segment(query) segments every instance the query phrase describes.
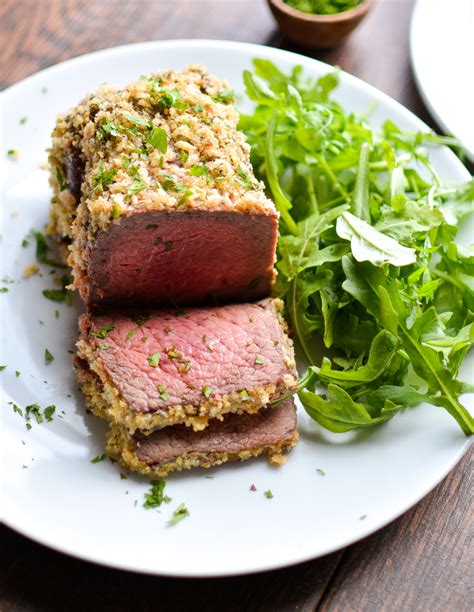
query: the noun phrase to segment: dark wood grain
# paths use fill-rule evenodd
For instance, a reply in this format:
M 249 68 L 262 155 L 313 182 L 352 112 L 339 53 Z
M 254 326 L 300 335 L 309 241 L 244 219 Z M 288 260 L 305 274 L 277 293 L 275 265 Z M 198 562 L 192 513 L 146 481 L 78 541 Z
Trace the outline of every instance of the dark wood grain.
M 474 599 L 467 586 L 474 582 L 468 572 L 472 558 L 472 497 L 469 480 L 472 470 L 472 452 L 429 496 L 404 516 L 364 541 L 327 557 L 284 570 L 245 577 L 205 580 L 178 580 L 136 575 L 100 567 L 67 557 L 32 542 L 4 527 L 0 527 L 0 611 L 7 612 L 68 610 L 143 611 L 153 610 L 286 611 L 333 610 L 376 611 L 466 611 Z M 378 0 L 374 10 L 344 45 L 331 51 L 317 52 L 299 49 L 283 38 L 277 30 L 264 0 L 1 0 L 0 9 L 0 87 L 5 87 L 41 69 L 71 57 L 106 47 L 146 40 L 177 38 L 218 38 L 261 43 L 303 53 L 341 67 L 378 87 L 408 107 L 435 128 L 414 87 L 408 60 L 408 29 L 413 0 Z
M 472 610 L 474 599 L 474 548 L 472 544 L 474 516 L 473 501 L 473 453 L 471 449 L 456 470 L 419 504 L 401 518 L 369 538 L 346 550 L 318 608 L 319 612 L 337 612 L 349 610 L 390 611 L 396 610 L 442 612 L 462 612 Z
M 56 611 L 95 610 L 121 612 L 145 612 L 153 610 L 227 612 L 279 610 L 308 612 L 315 609 L 342 554 L 336 553 L 325 558 L 286 569 L 251 576 L 204 580 L 171 579 L 140 575 L 109 569 L 85 563 L 46 549 L 26 539 L 3 527 L 0 531 L 0 608 L 2 612 Z

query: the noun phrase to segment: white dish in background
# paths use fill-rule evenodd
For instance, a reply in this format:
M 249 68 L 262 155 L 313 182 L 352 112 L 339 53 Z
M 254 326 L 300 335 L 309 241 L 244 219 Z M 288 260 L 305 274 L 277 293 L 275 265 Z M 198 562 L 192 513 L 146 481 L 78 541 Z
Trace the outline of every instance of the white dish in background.
M 472 113 L 474 101 L 474 45 L 473 41 L 474 23 L 474 2 L 470 0 L 417 0 L 412 16 L 410 36 L 410 53 L 413 72 L 421 95 L 430 112 L 445 132 L 456 136 L 462 143 L 470 160 L 474 162 L 474 122 Z
M 273 60 L 285 71 L 300 62 L 310 76 L 325 74 L 331 67 L 317 61 L 280 50 L 240 43 L 213 41 L 166 41 L 115 48 L 80 57 L 38 73 L 10 88 L 3 96 L 3 152 L 7 147 L 20 149 L 19 161 L 4 161 L 5 175 L 3 202 L 3 276 L 14 278 L 9 293 L 0 296 L 3 312 L 3 362 L 9 365 L 0 375 L 4 390 L 1 404 L 2 516 L 6 524 L 41 543 L 77 557 L 118 568 L 163 575 L 204 577 L 246 573 L 281 567 L 323 555 L 361 539 L 395 519 L 429 492 L 459 460 L 469 444 L 453 419 L 443 409 L 424 405 L 398 416 L 384 426 L 356 435 L 332 435 L 322 431 L 300 408 L 299 413 L 300 442 L 282 469 L 271 468 L 263 459 L 206 471 L 200 469 L 168 477 L 167 492 L 174 500 L 157 511 L 142 509 L 143 496 L 149 487 L 147 479 L 136 476 L 121 481 L 118 466 L 107 461 L 92 465 L 89 459 L 103 452 L 105 424 L 84 412 L 83 399 L 75 386 L 68 350 L 74 346 L 79 300 L 70 308 L 45 300 L 40 291 L 52 285 L 49 275 L 23 280 L 20 271 L 35 260 L 33 245 L 23 249 L 21 242 L 31 228 L 42 228 L 47 221 L 50 192 L 46 172 L 38 167 L 44 162 L 55 117 L 101 83 L 124 84 L 142 74 L 164 68 L 180 68 L 189 63 L 204 63 L 212 72 L 229 80 L 237 92 L 243 92 L 241 74 L 255 56 Z M 389 117 L 404 129 L 421 130 L 427 126 L 394 100 L 354 77 L 341 72 L 341 83 L 335 98 L 356 112 L 365 111 L 374 99 L 378 102 L 372 121 L 379 123 Z M 57 405 L 57 418 L 26 431 L 24 422 L 6 403 Z M 463 180 L 469 175 L 449 149 L 433 151 L 433 164 L 442 175 Z M 192 515 L 174 527 L 166 527 L 166 519 L 184 501 Z M 45 346 L 56 356 L 49 366 L 43 364 Z M 272 489 L 274 499 L 264 497 L 265 489 Z M 22 116 L 28 116 L 27 124 L 18 123 Z M 60 319 L 55 319 L 54 308 L 60 309 Z M 248 491 L 254 483 L 258 492 Z

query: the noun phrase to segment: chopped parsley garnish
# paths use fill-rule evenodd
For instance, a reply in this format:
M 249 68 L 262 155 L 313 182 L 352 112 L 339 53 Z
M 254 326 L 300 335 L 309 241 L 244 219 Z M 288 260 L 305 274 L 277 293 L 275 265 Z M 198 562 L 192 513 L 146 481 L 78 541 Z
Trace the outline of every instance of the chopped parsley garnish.
M 42 94 L 46 94 L 48 91 L 47 87 L 42 87 L 41 90 L 40 90 Z
M 244 186 L 247 187 L 251 187 L 252 183 L 249 176 L 242 167 L 241 165 L 237 170 L 237 174 L 239 178 L 238 181 L 240 183 Z
M 260 355 L 256 355 L 255 360 L 255 364 L 259 365 L 263 365 L 264 361 L 262 357 Z
M 27 123 L 28 119 L 25 115 L 24 117 L 22 117 L 19 121 L 20 124 L 23 125 Z
M 128 477 L 125 473 L 121 473 L 120 471 L 120 478 L 121 480 L 126 479 L 128 479 Z
M 187 189 L 179 200 L 177 204 L 178 207 L 181 206 L 192 196 L 193 192 L 192 190 L 188 189 Z
M 51 259 L 48 254 L 50 249 L 47 241 L 44 235 L 40 232 L 36 230 L 32 230 L 33 237 L 35 238 L 36 244 L 36 251 L 35 255 L 38 262 L 48 265 L 54 268 L 65 268 L 68 267 L 64 264 Z M 69 283 L 69 278 L 67 284 Z
M 166 153 L 168 145 L 168 140 L 166 131 L 162 128 L 154 127 L 150 132 L 147 139 L 147 142 L 159 150 L 163 153 Z
M 98 140 L 103 140 L 111 136 L 116 137 L 120 136 L 120 126 L 114 123 L 105 121 L 99 126 Z
M 105 325 L 107 326 L 102 326 L 99 332 L 91 331 L 90 334 L 91 336 L 103 339 L 107 338 L 106 337 L 108 332 L 112 331 L 115 327 L 111 325 Z
M 244 389 L 240 391 L 239 394 L 243 401 L 247 401 L 249 398 L 248 390 Z
M 169 395 L 166 389 L 162 384 L 158 384 L 157 387 L 158 390 L 160 394 L 160 398 L 164 401 L 168 401 L 169 399 Z
M 193 109 L 195 112 L 200 113 L 204 111 L 203 107 L 200 104 L 196 103 L 195 105 L 194 103 Z
M 181 360 L 180 365 L 179 367 L 180 371 L 188 372 L 190 369 L 192 365 L 192 362 L 190 361 L 185 361 Z
M 173 242 L 171 241 L 165 241 L 164 244 L 165 251 L 167 251 L 171 250 L 173 246 Z
M 190 516 L 190 513 L 186 507 L 184 503 L 182 503 L 173 513 L 172 517 L 168 520 L 167 525 L 171 526 L 175 525 L 183 519 Z
M 101 193 L 106 185 L 110 185 L 113 181 L 114 178 L 117 173 L 117 168 L 113 168 L 106 170 L 103 164 L 101 164 L 98 170 L 96 175 L 92 177 L 92 181 L 94 186 L 94 191 Z
M 205 398 L 208 399 L 210 399 L 209 398 L 213 392 L 213 389 L 206 385 L 202 388 L 202 392 Z
M 363 520 L 367 518 L 367 514 L 364 514 L 360 516 L 359 519 L 359 520 Z
M 148 224 L 145 229 L 148 230 L 156 230 L 158 226 L 156 225 L 158 224 Z
M 48 405 L 44 410 L 44 416 L 47 422 L 51 422 L 53 419 L 53 414 L 55 413 L 56 407 L 55 405 Z
M 151 126 L 150 121 L 138 116 L 131 115 L 130 113 L 126 112 L 125 111 L 124 115 L 130 122 L 136 125 L 143 127 L 149 127 Z
M 225 90 L 218 92 L 217 96 L 213 96 L 213 100 L 224 104 L 235 101 L 234 100 L 234 92 L 231 90 Z
M 160 177 L 162 180 L 161 186 L 165 191 L 180 192 L 185 191 L 185 185 L 176 181 L 176 179 L 170 175 L 166 174 L 161 174 Z
M 133 328 L 127 333 L 126 337 L 126 341 L 130 340 L 136 333 L 137 332 L 137 328 Z
M 163 503 L 169 503 L 173 499 L 163 493 L 167 482 L 163 479 L 158 480 L 150 480 L 151 487 L 149 492 L 144 494 L 145 501 L 143 507 L 147 509 L 155 508 L 159 507 Z
M 35 403 L 36 404 L 32 404 L 25 407 L 26 417 L 28 421 L 32 417 L 29 415 L 34 415 L 38 424 L 41 424 L 43 421 L 43 416 L 41 415 L 41 411 L 39 405 Z
M 69 186 L 67 182 L 63 176 L 59 167 L 56 167 L 56 177 L 61 191 L 63 191 L 69 189 Z
M 112 217 L 113 219 L 117 219 L 121 217 L 121 207 L 117 204 L 113 204 L 112 207 Z
M 159 365 L 160 359 L 160 354 L 161 353 L 157 352 L 147 357 L 147 360 L 151 367 L 155 368 Z
M 19 157 L 19 151 L 16 149 L 8 149 L 7 151 L 7 155 L 9 158 L 16 159 Z
M 205 175 L 209 175 L 209 170 L 207 166 L 197 165 L 190 167 L 189 173 L 193 176 L 198 177 Z
M 264 492 L 264 496 L 269 499 L 270 499 L 274 497 L 272 491 L 269 489 Z
M 108 345 L 104 343 L 100 343 L 98 347 L 101 350 L 106 350 L 108 349 Z
M 104 453 L 105 454 L 98 455 L 90 460 L 91 463 L 95 464 L 100 462 L 106 459 L 106 454 Z
M 179 151 L 179 156 L 181 163 L 182 164 L 184 165 L 187 161 L 189 157 L 189 154 L 182 150 Z
M 13 403 L 12 402 L 13 411 L 23 417 L 23 412 L 22 410 L 17 404 Z
M 29 242 L 26 238 L 24 239 L 23 239 L 22 243 L 22 247 L 25 248 L 29 246 Z
M 21 374 L 20 371 L 15 371 L 15 375 L 17 378 L 20 377 Z
M 2 371 L 6 369 L 7 367 L 7 365 L 0 365 L 0 371 Z
M 49 289 L 43 290 L 43 294 L 47 299 L 58 302 L 65 302 L 71 305 L 71 298 L 69 294 L 65 288 L 61 289 Z
M 9 289 L 7 287 L 3 287 L 1 288 L 0 289 L 0 293 L 5 293 L 9 292 Z
M 317 468 L 316 471 L 319 475 L 324 476 L 326 475 L 324 474 L 326 474 L 324 470 L 320 468 Z
M 138 178 L 134 178 L 131 185 L 130 186 L 127 193 L 127 197 L 129 198 L 145 189 L 147 185 L 142 179 Z
M 54 359 L 54 357 L 50 351 L 46 348 L 45 347 L 44 355 L 44 359 L 46 364 L 50 364 Z

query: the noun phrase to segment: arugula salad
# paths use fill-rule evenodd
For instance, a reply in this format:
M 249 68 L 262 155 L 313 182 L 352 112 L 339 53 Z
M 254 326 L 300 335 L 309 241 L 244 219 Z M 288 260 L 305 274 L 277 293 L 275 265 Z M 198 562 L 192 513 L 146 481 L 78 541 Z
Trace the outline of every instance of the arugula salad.
M 306 411 L 316 422 L 333 432 L 343 432 L 385 422 L 399 412 L 423 402 L 446 409 L 468 436 L 474 432 L 474 420 L 459 397 L 474 390 L 472 386 L 458 379 L 459 368 L 474 340 L 474 249 L 457 245 L 456 236 L 461 220 L 474 210 L 474 179 L 458 185 L 442 179 L 431 164 L 426 149 L 433 145 L 456 145 L 456 140 L 431 133 L 406 133 L 389 120 L 378 130 L 373 130 L 365 117 L 348 112 L 330 96 L 339 83 L 337 70 L 316 80 L 304 77 L 301 66 L 296 66 L 288 77 L 268 60 L 255 59 L 253 70 L 243 72 L 247 95 L 256 105 L 254 113 L 241 115 L 240 125 L 252 148 L 252 162 L 258 177 L 265 182 L 280 213 L 277 293 L 284 299 L 289 322 L 308 367 L 300 381 L 298 395 Z

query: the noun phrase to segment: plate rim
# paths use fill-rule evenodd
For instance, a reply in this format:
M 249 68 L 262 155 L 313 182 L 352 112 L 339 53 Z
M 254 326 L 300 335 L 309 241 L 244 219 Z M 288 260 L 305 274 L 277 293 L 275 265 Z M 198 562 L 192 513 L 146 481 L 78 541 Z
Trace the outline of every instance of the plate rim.
M 176 572 L 168 572 L 164 569 L 154 569 L 136 564 L 128 564 L 118 560 L 111 561 L 104 557 L 75 551 L 35 532 L 35 528 L 26 528 L 17 523 L 12 516 L 6 518 L 2 510 L 1 522 L 21 535 L 60 553 L 105 567 L 148 575 L 185 578 L 210 578 L 246 575 L 275 570 L 299 564 L 325 556 L 360 541 L 388 525 L 417 504 L 447 477 L 449 473 L 459 462 L 471 446 L 471 441 L 467 438 L 461 447 L 444 469 L 429 486 L 425 488 L 411 501 L 393 513 L 381 524 L 366 529 L 341 544 L 330 546 L 315 554 L 294 555 L 284 561 L 278 561 L 240 570 L 230 569 L 212 573 L 201 570 Z M 257 55 L 263 48 L 266 55 L 293 57 L 295 63 L 312 64 L 316 63 L 321 69 L 330 70 L 335 67 L 319 60 L 290 51 L 253 43 L 212 39 L 167 39 L 163 40 L 142 42 L 110 47 L 76 56 L 38 71 L 13 84 L 1 92 L 1 100 L 6 101 L 15 96 L 22 89 L 52 73 L 58 73 L 85 62 L 94 62 L 97 57 L 112 56 L 123 53 L 133 49 L 186 47 L 197 48 L 234 49 L 237 53 L 241 48 L 252 49 Z M 353 87 L 370 94 L 414 123 L 421 129 L 432 130 L 426 123 L 401 103 L 369 83 L 345 71 L 341 70 L 345 80 Z M 446 154 L 457 168 L 467 179 L 470 175 L 467 169 L 452 151 L 444 147 Z
M 411 70 L 413 75 L 417 90 L 423 102 L 431 115 L 442 129 L 445 134 L 452 134 L 450 129 L 444 118 L 440 114 L 430 98 L 424 84 L 424 80 L 420 72 L 419 60 L 417 60 L 418 54 L 414 51 L 418 44 L 415 40 L 417 38 L 416 34 L 421 18 L 422 12 L 426 10 L 425 5 L 429 5 L 426 0 L 416 0 L 410 20 L 409 33 L 409 58 Z M 458 138 L 465 153 L 470 162 L 474 163 L 474 150 L 470 150 L 465 143 L 462 142 L 459 136 L 453 134 L 457 138 Z

